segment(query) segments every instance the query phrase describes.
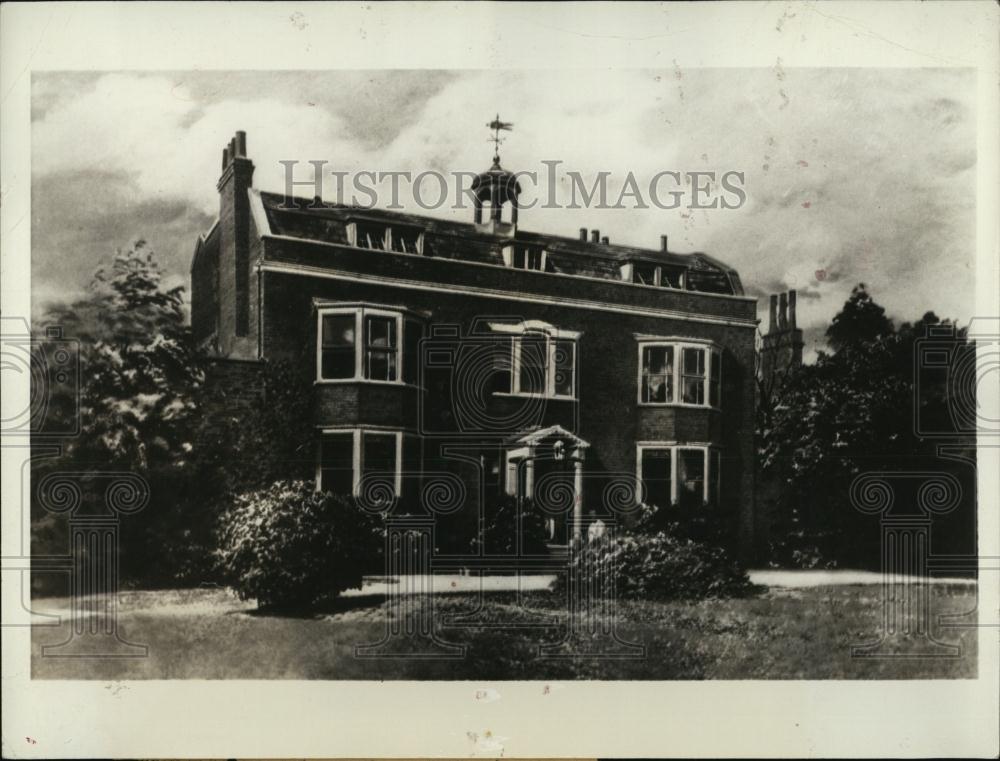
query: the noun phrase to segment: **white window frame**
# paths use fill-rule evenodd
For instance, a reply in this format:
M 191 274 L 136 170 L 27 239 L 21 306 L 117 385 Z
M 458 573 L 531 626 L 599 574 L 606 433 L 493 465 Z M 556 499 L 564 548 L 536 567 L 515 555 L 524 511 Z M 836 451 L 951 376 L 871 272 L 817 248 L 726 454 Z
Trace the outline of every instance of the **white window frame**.
M 392 253 L 406 255 L 423 255 L 424 247 L 425 231 L 415 227 L 401 226 L 376 220 L 362 219 L 349 221 L 346 226 L 348 244 L 353 247 L 368 250 L 377 250 L 358 244 L 358 223 L 384 227 L 383 236 L 383 243 L 384 249 L 380 249 L 385 253 Z M 393 228 L 400 230 L 405 229 L 417 232 L 416 253 L 395 251 L 392 247 L 394 237 Z
M 525 262 L 528 263 L 527 252 L 532 250 L 540 252 L 540 267 L 537 269 L 528 267 L 520 268 L 516 268 L 522 271 L 537 272 L 547 272 L 547 249 L 529 246 L 523 246 L 526 250 L 526 255 Z M 501 250 L 502 258 L 506 267 L 511 268 L 515 268 L 514 263 L 514 252 L 517 244 L 507 244 Z
M 397 498 L 402 497 L 402 490 L 403 442 L 404 436 L 416 436 L 397 429 L 387 429 L 372 427 L 350 427 L 348 428 L 324 428 L 320 430 L 321 440 L 317 452 L 315 476 L 315 487 L 317 491 L 322 491 L 322 437 L 329 435 L 339 435 L 352 434 L 352 496 L 359 497 L 359 489 L 363 471 L 363 435 L 370 435 L 395 436 L 395 457 L 394 490 Z
M 653 264 L 649 262 L 628 262 L 620 265 L 620 280 L 636 285 L 653 288 L 666 288 L 672 290 L 686 290 L 686 270 L 681 272 L 678 286 L 665 285 L 663 278 L 663 267 L 660 265 L 654 265 L 654 283 L 640 283 L 635 280 L 635 264 Z
M 579 350 L 578 343 L 581 335 L 579 332 L 557 329 L 550 324 L 535 320 L 518 323 L 491 323 L 490 328 L 495 332 L 510 335 L 512 339 L 511 376 L 510 392 L 494 392 L 494 395 L 528 397 L 576 401 L 578 397 L 578 384 L 579 380 L 578 363 Z M 544 392 L 522 391 L 520 387 L 520 377 L 522 341 L 525 337 L 545 339 L 546 380 Z M 557 341 L 569 341 L 573 347 L 572 372 L 572 393 L 568 395 L 556 393 L 555 381 Z
M 679 442 L 673 441 L 665 442 L 645 441 L 636 445 L 636 486 L 643 484 L 642 471 L 643 451 L 648 450 L 670 450 L 670 508 L 678 505 L 678 450 L 701 450 L 704 464 L 703 495 L 703 506 L 708 505 L 710 492 L 709 486 L 712 479 L 716 481 L 716 492 L 721 499 L 721 459 L 722 450 L 719 446 L 703 442 Z M 712 452 L 718 452 L 719 467 L 712 468 Z M 642 490 L 637 487 L 636 492 L 637 503 Z
M 406 315 L 402 312 L 376 306 L 357 305 L 353 306 L 339 306 L 321 307 L 317 309 L 316 378 L 315 383 L 322 384 L 353 383 L 359 382 L 389 385 L 414 385 L 403 382 L 403 369 L 404 357 L 403 344 Z M 326 378 L 322 377 L 323 319 L 325 315 L 355 314 L 355 366 L 354 375 L 349 378 Z M 364 323 L 367 316 L 389 317 L 395 321 L 396 339 L 396 379 L 390 380 L 372 379 L 365 377 L 365 365 L 366 337 L 364 333 Z M 419 322 L 412 315 L 409 319 Z
M 638 339 L 637 380 L 637 402 L 639 406 L 652 407 L 683 407 L 720 410 L 722 406 L 722 349 L 712 342 L 695 339 Z M 672 401 L 658 402 L 643 400 L 643 356 L 646 348 L 662 348 L 673 347 L 674 364 L 671 381 L 672 385 Z M 705 374 L 703 382 L 704 403 L 684 402 L 682 393 L 683 385 L 683 352 L 685 348 L 702 350 L 705 354 Z M 718 404 L 711 404 L 711 365 L 714 354 L 719 370 L 719 395 Z

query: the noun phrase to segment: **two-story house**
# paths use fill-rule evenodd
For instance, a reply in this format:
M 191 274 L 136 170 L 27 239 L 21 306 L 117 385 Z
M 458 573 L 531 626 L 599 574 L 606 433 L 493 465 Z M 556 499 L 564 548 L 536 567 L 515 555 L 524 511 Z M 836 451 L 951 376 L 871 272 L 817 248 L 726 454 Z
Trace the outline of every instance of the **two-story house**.
M 474 181 L 475 210 L 468 224 L 255 191 L 243 132 L 223 151 L 219 219 L 198 241 L 192 265 L 192 325 L 199 347 L 218 364 L 221 382 L 250 388 L 255 368 L 276 359 L 305 362 L 311 383 L 316 485 L 322 489 L 359 495 L 373 483 L 401 498 L 436 510 L 443 533 L 455 533 L 454 547 L 465 546 L 481 525 L 485 505 L 505 497 L 529 497 L 545 514 L 552 544 L 566 543 L 575 516 L 599 514 L 641 499 L 662 509 L 701 508 L 727 528 L 747 553 L 754 544 L 753 456 L 755 298 L 745 296 L 737 273 L 704 253 L 672 253 L 665 237 L 651 250 L 612 244 L 595 230 L 568 237 L 524 231 L 518 224 L 518 184 L 497 160 Z M 620 486 L 629 480 L 636 486 L 630 494 Z M 451 478 L 428 485 L 441 472 Z

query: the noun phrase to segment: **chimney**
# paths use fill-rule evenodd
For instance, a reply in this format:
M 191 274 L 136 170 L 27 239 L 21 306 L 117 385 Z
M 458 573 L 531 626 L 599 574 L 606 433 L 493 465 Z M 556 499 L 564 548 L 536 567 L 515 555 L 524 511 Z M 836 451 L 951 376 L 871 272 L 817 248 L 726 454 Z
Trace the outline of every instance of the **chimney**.
M 668 235 L 660 235 L 661 252 L 667 253 L 668 249 Z
M 257 359 L 257 340 L 252 334 L 251 315 L 251 304 L 256 289 L 251 289 L 250 238 L 251 211 L 249 197 L 254 171 L 254 164 L 246 155 L 246 134 L 240 130 L 230 139 L 223 152 L 224 165 L 217 186 L 220 199 L 219 222 L 219 267 L 220 291 L 218 328 L 220 337 L 219 351 L 223 356 L 247 359 Z
M 609 243 L 609 237 L 604 235 L 601 239 L 601 243 L 604 245 L 608 245 Z
M 788 328 L 787 315 L 787 303 L 788 305 L 787 293 L 783 292 L 779 295 L 779 304 L 778 325 L 780 330 L 784 330 Z
M 585 242 L 587 241 L 588 231 L 584 226 L 579 229 L 579 240 Z
M 769 322 L 769 327 L 768 332 L 773 333 L 777 330 L 777 310 L 778 298 L 777 294 L 771 294 L 770 297 Z
M 598 229 L 591 230 L 591 242 L 596 244 L 600 242 L 600 233 Z
M 793 289 L 788 292 L 788 327 L 792 330 L 796 330 L 796 291 Z

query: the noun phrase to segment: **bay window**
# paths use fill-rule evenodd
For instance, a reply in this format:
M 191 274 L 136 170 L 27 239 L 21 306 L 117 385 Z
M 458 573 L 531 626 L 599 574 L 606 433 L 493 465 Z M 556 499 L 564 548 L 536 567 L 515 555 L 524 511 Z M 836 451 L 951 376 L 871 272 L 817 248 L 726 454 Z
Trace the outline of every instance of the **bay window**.
M 708 344 L 685 341 L 639 341 L 639 403 L 645 405 L 664 405 L 707 406 L 719 408 L 721 400 L 721 351 Z
M 319 309 L 317 381 L 362 381 L 417 384 L 419 378 L 419 347 L 423 332 L 422 321 L 406 317 L 400 312 L 365 306 L 325 307 Z
M 719 496 L 721 455 L 719 450 L 707 445 L 652 443 L 638 446 L 637 476 L 643 486 L 644 502 L 660 507 L 672 505 L 683 507 L 697 507 L 708 504 L 717 504 Z
M 320 441 L 316 478 L 316 489 L 342 495 L 358 495 L 362 482 L 370 487 L 372 481 L 388 488 L 372 490 L 376 493 L 390 492 L 397 497 L 403 493 L 404 451 L 409 459 L 405 471 L 419 472 L 420 441 L 418 437 L 398 431 L 353 428 L 323 431 Z
M 365 378 L 372 380 L 389 381 L 395 381 L 397 372 L 397 355 L 396 350 L 398 325 L 396 317 L 366 314 L 364 322 L 365 350 Z

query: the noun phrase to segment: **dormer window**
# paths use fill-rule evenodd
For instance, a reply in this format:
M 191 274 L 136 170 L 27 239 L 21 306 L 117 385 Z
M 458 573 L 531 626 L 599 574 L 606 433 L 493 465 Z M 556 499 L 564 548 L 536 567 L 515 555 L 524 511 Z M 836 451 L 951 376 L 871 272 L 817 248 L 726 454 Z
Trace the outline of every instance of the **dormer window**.
M 347 224 L 348 241 L 350 245 L 362 248 L 402 253 L 417 254 L 423 253 L 423 230 L 418 227 L 358 219 Z
M 390 240 L 391 250 L 402 253 L 419 254 L 422 252 L 422 231 L 415 229 L 392 227 L 390 230 Z
M 517 269 L 545 272 L 549 271 L 546 251 L 542 248 L 516 244 L 503 247 L 502 253 L 505 266 Z
M 676 266 L 658 265 L 653 263 L 636 261 L 624 264 L 621 269 L 622 279 L 641 285 L 678 289 L 683 289 L 685 280 L 685 268 Z
M 353 227 L 353 233 L 351 244 L 357 247 L 380 250 L 387 250 L 386 242 L 388 227 L 386 226 L 363 222 L 354 222 L 349 225 L 349 235 Z

